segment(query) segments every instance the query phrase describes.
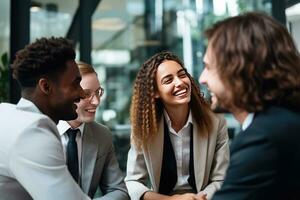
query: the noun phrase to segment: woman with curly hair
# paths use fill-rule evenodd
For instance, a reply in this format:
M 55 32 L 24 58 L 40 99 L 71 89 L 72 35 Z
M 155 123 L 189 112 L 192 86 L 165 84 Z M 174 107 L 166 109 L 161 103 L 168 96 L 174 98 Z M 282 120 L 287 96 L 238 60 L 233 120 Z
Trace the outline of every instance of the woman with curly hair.
M 142 66 L 137 75 L 134 86 L 130 116 L 132 125 L 131 143 L 132 144 L 128 154 L 126 183 L 131 199 L 135 200 L 160 199 L 180 200 L 191 199 L 210 199 L 215 191 L 221 186 L 229 160 L 228 136 L 224 118 L 216 115 L 211 111 L 208 103 L 204 100 L 203 95 L 196 83 L 191 76 L 186 70 L 182 62 L 177 56 L 170 52 L 161 52 L 148 59 Z

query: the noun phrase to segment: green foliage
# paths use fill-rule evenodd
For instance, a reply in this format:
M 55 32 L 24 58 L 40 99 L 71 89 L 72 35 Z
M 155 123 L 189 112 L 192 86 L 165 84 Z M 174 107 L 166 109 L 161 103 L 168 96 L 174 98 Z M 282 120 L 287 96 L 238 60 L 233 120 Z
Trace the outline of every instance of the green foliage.
M 7 52 L 1 55 L 0 72 L 0 102 L 8 102 L 9 98 L 9 77 L 8 60 L 8 56 Z

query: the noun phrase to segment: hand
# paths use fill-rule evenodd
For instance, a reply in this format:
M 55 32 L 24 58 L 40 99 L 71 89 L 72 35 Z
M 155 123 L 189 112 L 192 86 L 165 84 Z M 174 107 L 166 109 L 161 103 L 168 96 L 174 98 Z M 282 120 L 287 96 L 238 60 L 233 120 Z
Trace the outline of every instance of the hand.
M 178 194 L 176 195 L 170 196 L 171 197 L 167 199 L 169 200 L 206 200 L 206 198 L 204 199 L 199 198 L 198 195 L 199 194 L 189 193 L 184 193 L 186 194 L 178 195 Z
M 200 192 L 197 194 L 198 200 L 207 200 L 207 194 L 204 192 Z

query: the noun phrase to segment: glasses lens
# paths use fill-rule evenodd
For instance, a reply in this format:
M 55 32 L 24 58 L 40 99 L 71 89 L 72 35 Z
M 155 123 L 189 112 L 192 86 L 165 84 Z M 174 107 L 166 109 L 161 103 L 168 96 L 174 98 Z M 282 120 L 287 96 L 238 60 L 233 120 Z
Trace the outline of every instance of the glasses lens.
M 100 87 L 98 91 L 98 96 L 101 97 L 103 95 L 104 91 L 104 89 Z
M 90 98 L 92 94 L 91 90 L 87 89 L 84 89 L 84 92 L 85 98 Z
M 104 91 L 104 89 L 100 87 L 99 89 L 93 92 L 92 90 L 88 89 L 84 89 L 85 98 L 90 98 L 94 95 L 98 98 L 99 98 L 103 95 Z

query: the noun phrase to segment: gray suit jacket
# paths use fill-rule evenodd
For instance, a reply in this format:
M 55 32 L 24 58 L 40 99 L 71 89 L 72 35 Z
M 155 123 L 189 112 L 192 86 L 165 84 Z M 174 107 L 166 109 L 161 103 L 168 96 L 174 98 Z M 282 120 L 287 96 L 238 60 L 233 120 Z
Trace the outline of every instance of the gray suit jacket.
M 209 136 L 200 134 L 199 133 L 196 126 L 194 126 L 193 131 L 194 171 L 197 190 L 198 192 L 203 191 L 207 193 L 207 198 L 210 199 L 216 190 L 219 189 L 224 179 L 225 174 L 229 161 L 229 153 L 227 129 L 224 118 L 220 116 L 213 116 L 213 129 Z M 159 188 L 163 152 L 164 136 L 164 124 L 162 119 L 159 126 L 159 131 L 156 138 L 149 142 L 147 147 L 142 149 L 142 151 L 137 151 L 133 144 L 128 154 L 127 169 L 127 174 L 125 181 L 130 196 L 132 200 L 139 200 L 140 198 L 145 192 L 150 190 L 158 192 Z M 148 180 L 150 180 L 150 188 L 147 187 Z M 194 120 L 192 124 L 196 124 Z
M 102 125 L 95 122 L 85 124 L 83 132 L 82 145 L 82 172 L 81 183 L 83 191 L 91 197 L 93 197 L 98 187 L 99 186 L 104 196 L 98 199 L 101 200 L 128 200 L 129 198 L 126 187 L 124 181 L 124 176 L 120 170 L 118 162 L 115 155 L 114 146 L 113 146 L 111 133 L 108 128 Z
M 69 173 L 65 163 L 65 159 L 56 124 L 47 116 L 41 113 L 33 103 L 22 98 L 17 105 L 4 103 L 0 104 L 0 125 L 1 129 L 0 136 L 0 199 L 11 200 L 27 200 L 31 199 L 44 200 L 62 199 L 67 200 L 84 199 L 91 199 L 82 192 Z

